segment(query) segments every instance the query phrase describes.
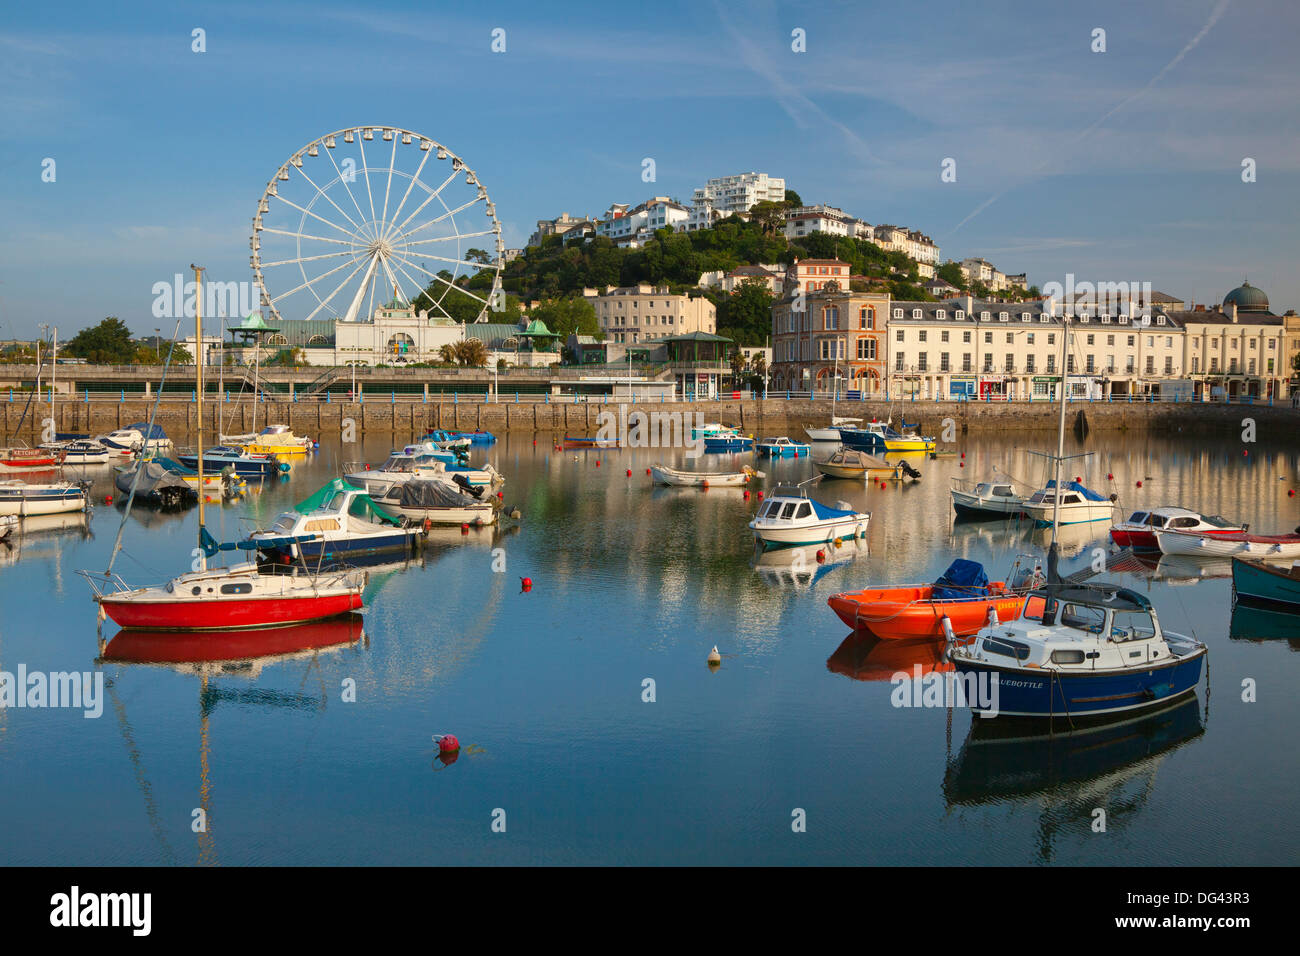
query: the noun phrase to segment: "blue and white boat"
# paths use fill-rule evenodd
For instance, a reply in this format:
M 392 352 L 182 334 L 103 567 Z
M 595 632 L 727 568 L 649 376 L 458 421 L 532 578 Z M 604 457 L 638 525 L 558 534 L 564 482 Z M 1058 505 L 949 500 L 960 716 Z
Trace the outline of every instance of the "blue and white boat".
M 1020 511 L 1033 519 L 1038 526 L 1045 527 L 1053 524 L 1054 514 L 1058 515 L 1057 522 L 1064 525 L 1113 520 L 1114 506 L 1113 500 L 1074 481 L 1061 482 L 1059 486 L 1062 490 L 1057 494 L 1058 480 L 1048 480 L 1045 487 L 1020 503 Z
M 471 439 L 461 434 L 435 428 L 420 438 L 421 443 L 431 442 L 445 449 L 460 449 L 467 448 L 473 443 Z
M 453 433 L 456 438 L 468 440 L 473 445 L 489 445 L 494 444 L 497 440 L 496 436 L 489 431 L 475 431 L 473 432 L 461 432 Z
M 709 452 L 748 451 L 753 448 L 754 437 L 741 435 L 738 429 L 719 423 L 710 423 L 697 428 L 692 429 L 692 437 L 703 441 L 704 451 Z
M 377 499 L 384 498 L 394 488 L 414 478 L 439 479 L 455 484 L 457 476 L 468 485 L 479 488 L 486 488 L 504 484 L 504 479 L 490 463 L 480 468 L 469 466 L 467 457 L 462 452 L 445 450 L 430 441 L 408 446 L 391 453 L 386 461 L 376 467 L 360 461 L 344 464 L 344 478 Z
M 221 445 L 204 450 L 202 458 L 207 472 L 220 472 L 228 466 L 234 468 L 235 474 L 245 478 L 266 479 L 288 474 L 291 469 L 289 463 L 280 460 L 272 455 L 248 454 L 238 446 Z M 177 455 L 177 460 L 187 468 L 194 469 L 198 467 L 199 456 L 195 454 Z
M 996 609 L 991 609 L 988 623 L 971 638 L 958 640 L 946 617 L 941 620 L 947 641 L 947 658 L 953 663 L 967 704 L 985 716 L 1075 719 L 1134 712 L 1169 702 L 1196 690 L 1207 653 L 1206 646 L 1193 638 L 1164 631 L 1149 600 L 1138 592 L 1113 584 L 1085 584 L 1061 579 L 1058 570 L 1059 550 L 1058 535 L 1064 503 L 1062 495 L 1054 496 L 1051 540 L 1047 554 L 1047 584 L 1028 593 L 1017 618 L 999 622 Z M 1061 487 L 1061 467 L 1064 456 L 1065 404 L 1061 396 L 1055 487 Z M 1066 317 L 1062 348 L 1062 367 L 1069 341 L 1069 321 Z
M 809 497 L 806 491 L 800 487 L 778 489 L 774 495 L 768 498 L 748 526 L 752 530 L 757 545 L 764 550 L 787 547 L 820 544 L 833 544 L 836 540 L 861 539 L 866 537 L 871 513 L 855 512 L 847 502 L 840 502 L 838 507 L 831 507 Z
M 265 561 L 277 564 L 296 564 L 301 559 L 310 567 L 326 568 L 401 560 L 418 548 L 421 533 L 419 527 L 404 527 L 400 520 L 376 504 L 364 489 L 335 478 L 289 512 L 282 513 L 268 530 L 251 533 L 245 547 L 256 549 Z
M 853 449 L 878 453 L 934 450 L 936 443 L 933 437 L 920 436 L 910 431 L 896 431 L 886 423 L 870 422 L 859 428 L 839 427 L 840 440 L 844 446 Z
M 774 458 L 787 458 L 808 457 L 812 447 L 806 443 L 796 442 L 785 436 L 773 438 L 765 439 L 756 445 L 756 450 L 759 455 Z
M 173 444 L 160 425 L 151 425 L 147 422 L 138 422 L 104 435 L 97 436 L 94 440 L 109 451 L 110 456 L 120 459 L 133 457 L 137 453 L 142 451 L 153 454 L 164 454 L 172 449 Z
M 65 481 L 52 483 L 29 483 L 19 479 L 0 480 L 0 516 L 22 517 L 59 514 L 83 511 L 87 508 L 87 488 L 85 484 Z

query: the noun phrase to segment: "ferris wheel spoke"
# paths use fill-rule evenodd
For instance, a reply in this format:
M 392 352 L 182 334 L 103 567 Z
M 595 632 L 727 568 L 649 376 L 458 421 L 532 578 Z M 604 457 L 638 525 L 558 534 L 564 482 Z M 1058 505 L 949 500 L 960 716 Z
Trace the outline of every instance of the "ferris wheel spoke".
M 271 303 L 273 304 L 309 287 L 327 277 L 345 269 L 351 263 L 344 263 L 334 268 L 321 274 L 280 295 L 270 299 Z
M 432 272 L 420 265 L 396 253 L 395 258 L 415 268 L 441 283 L 478 301 L 487 306 L 488 300 L 481 297 L 459 285 L 442 277 L 442 276 Z
M 340 182 L 342 182 L 358 213 L 359 218 L 365 222 L 365 215 L 350 188 L 349 181 L 347 177 L 343 174 L 333 156 L 333 150 L 326 148 L 326 153 L 334 167 Z
M 425 150 L 423 154 L 421 161 L 415 173 L 411 178 L 404 194 L 393 213 L 393 221 L 397 220 L 406 201 L 409 197 L 413 188 L 420 176 L 432 152 L 431 150 Z M 396 226 L 386 230 L 383 238 L 387 239 Z
M 311 216 L 324 224 L 340 231 L 345 235 L 355 238 L 355 234 L 350 232 L 343 227 L 281 196 L 277 195 L 274 197 L 289 206 L 305 214 Z
M 307 182 L 316 190 L 318 195 L 322 197 L 334 207 L 354 228 L 358 233 L 362 231 L 362 227 L 357 223 L 329 196 L 327 192 L 320 187 L 301 167 L 295 167 Z
M 287 236 L 292 238 L 305 239 L 345 245 L 351 247 L 358 245 L 355 238 L 351 241 L 347 241 L 326 237 L 277 229 L 270 227 L 262 227 L 264 232 Z
M 453 209 L 448 209 L 445 213 L 413 229 L 409 230 L 392 240 L 392 242 L 400 242 L 406 237 L 436 224 L 453 216 L 458 213 L 483 200 L 479 197 L 476 197 Z
M 437 187 L 426 198 L 402 223 L 395 227 L 395 230 L 399 232 L 432 201 L 439 196 L 443 189 L 453 181 L 459 174 L 459 170 L 453 170 L 453 172 Z
M 366 290 L 372 279 L 378 259 L 378 256 L 370 256 L 367 270 L 352 299 L 345 317 L 345 321 L 356 321 L 357 312 L 365 296 Z
M 408 280 L 417 291 L 416 298 L 426 293 L 425 286 L 407 272 L 402 266 L 400 262 L 395 261 L 395 266 L 400 273 Z M 429 296 L 430 302 L 440 311 L 449 318 L 453 318 L 441 307 L 440 300 L 434 300 L 432 296 Z
M 398 136 L 393 136 L 392 141 L 392 151 L 390 157 L 390 163 L 384 197 L 383 209 L 379 221 L 386 224 L 391 186 L 395 163 L 398 140 Z M 383 234 L 387 233 L 386 226 Z
M 400 284 L 389 266 L 388 257 L 381 255 L 380 261 L 388 278 L 394 289 L 394 298 L 396 302 L 396 297 L 400 292 Z
M 372 270 L 369 296 L 367 306 L 366 318 L 368 319 L 374 316 L 374 308 L 375 288 L 379 278 L 377 270 Z M 376 262 L 381 260 L 376 256 Z
M 402 243 L 403 246 L 411 246 L 439 242 L 453 241 L 463 239 L 476 238 L 495 234 L 496 230 L 491 229 L 472 233 L 459 233 L 454 235 L 417 240 Z
M 324 298 L 313 311 L 306 316 L 306 320 L 311 320 L 323 309 L 329 304 L 337 294 L 345 288 L 348 284 L 366 265 L 365 260 L 359 263 L 356 266 L 330 294 Z
M 346 256 L 355 258 L 355 253 L 350 252 L 336 252 L 301 258 L 287 259 L 270 262 L 261 263 L 262 268 L 266 268 L 274 266 L 290 265 L 330 258 Z
M 370 180 L 370 169 L 367 162 L 364 150 L 364 137 L 357 140 L 362 162 L 362 171 L 365 177 L 367 191 L 371 213 L 369 222 L 375 221 L 375 209 L 373 193 Z
M 468 260 L 450 258 L 422 252 L 421 255 L 429 259 L 450 264 L 464 265 L 477 271 L 483 269 L 484 265 L 481 263 Z

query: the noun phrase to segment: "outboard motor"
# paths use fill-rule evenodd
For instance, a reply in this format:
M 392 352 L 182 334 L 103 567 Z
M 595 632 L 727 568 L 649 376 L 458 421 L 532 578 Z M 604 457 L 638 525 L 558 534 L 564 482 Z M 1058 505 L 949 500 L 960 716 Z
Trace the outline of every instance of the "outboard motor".
M 452 481 L 467 494 L 477 499 L 481 499 L 483 494 L 483 488 L 474 486 L 462 473 L 452 473 Z
M 919 479 L 921 476 L 921 472 L 913 467 L 905 460 L 900 460 L 901 469 L 906 476 L 915 479 Z

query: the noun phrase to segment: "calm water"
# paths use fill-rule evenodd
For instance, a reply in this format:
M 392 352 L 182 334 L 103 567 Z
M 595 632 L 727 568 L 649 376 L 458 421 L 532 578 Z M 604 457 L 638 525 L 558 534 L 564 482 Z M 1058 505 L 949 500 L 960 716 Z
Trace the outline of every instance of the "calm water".
M 828 594 L 877 583 L 933 580 L 955 555 L 979 560 L 1000 577 L 1017 553 L 1036 550 L 1033 532 L 999 523 L 952 525 L 948 477 L 985 477 L 994 465 L 1027 480 L 1042 472 L 1027 452 L 1045 439 L 969 440 L 963 460 L 920 461 L 921 483 L 884 491 L 836 481 L 813 493 L 872 511 L 868 549 L 843 551 L 803 571 L 755 561 L 746 522 L 758 504 L 737 490 L 651 489 L 645 468 L 681 455 L 651 450 L 555 452 L 546 437 L 514 436 L 477 453 L 506 474 L 505 500 L 524 512 L 518 529 L 444 533 L 415 563 L 372 572 L 363 629 L 346 621 L 304 633 L 253 638 L 253 660 L 220 664 L 98 664 L 94 606 L 76 568 L 103 569 L 123 512 L 101 500 L 112 484 L 101 470 L 88 529 L 34 531 L 0 554 L 0 669 L 102 670 L 108 686 L 103 716 L 85 720 L 78 710 L 0 710 L 0 818 L 8 822 L 0 862 L 41 864 L 814 863 L 873 864 L 1292 864 L 1300 847 L 1300 821 L 1293 811 L 1300 775 L 1290 732 L 1300 718 L 1300 622 L 1238 620 L 1234 637 L 1227 566 L 1172 566 L 1118 576 L 1151 595 L 1167 629 L 1193 632 L 1210 646 L 1210 673 L 1191 705 L 1088 737 L 998 742 L 972 739 L 968 712 L 891 707 L 889 675 L 938 652 L 851 639 L 826 604 Z M 1069 470 L 1120 494 L 1123 509 L 1176 503 L 1244 519 L 1260 530 L 1291 530 L 1300 520 L 1295 449 L 1196 440 L 1101 437 L 1089 442 L 1099 457 Z M 329 446 L 290 478 L 238 504 L 210 509 L 209 527 L 227 540 L 268 522 L 336 473 L 340 460 L 382 460 L 390 442 L 371 438 L 361 449 Z M 138 511 L 128 518 L 118 571 L 134 583 L 157 583 L 189 566 L 197 520 L 193 510 L 178 517 Z M 1084 566 L 1107 537 L 1103 525 L 1067 531 L 1068 570 Z M 814 473 L 802 459 L 766 465 L 768 486 Z M 452 732 L 466 749 L 452 765 L 439 763 L 431 735 Z M 191 832 L 192 812 L 207 808 L 208 833 Z M 1107 833 L 1090 831 L 1095 806 L 1108 812 Z M 716 673 L 704 661 L 714 643 L 725 657 Z M 793 809 L 806 811 L 806 833 L 791 832 Z M 1257 703 L 1241 701 L 1244 679 L 1256 681 Z M 506 573 L 493 573 L 493 548 L 504 548 Z M 346 678 L 356 681 L 356 702 L 341 699 Z M 653 679 L 656 701 L 642 702 L 644 679 Z M 505 810 L 505 833 L 491 830 L 496 809 Z

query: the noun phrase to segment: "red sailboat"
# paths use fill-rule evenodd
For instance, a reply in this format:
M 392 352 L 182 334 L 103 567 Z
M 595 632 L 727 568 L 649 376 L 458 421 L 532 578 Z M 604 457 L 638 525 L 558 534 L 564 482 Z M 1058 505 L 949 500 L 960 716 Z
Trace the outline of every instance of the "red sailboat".
M 220 550 L 246 550 L 243 542 L 233 545 L 217 545 L 204 526 L 204 500 L 199 496 L 199 555 L 196 569 L 159 586 L 131 588 L 110 569 L 102 574 L 81 572 L 91 584 L 100 612 L 125 628 L 174 631 L 214 631 L 288 625 L 324 619 L 361 608 L 366 575 L 356 570 L 313 574 L 304 563 L 302 567 L 284 567 L 263 572 L 254 561 L 210 570 L 206 561 Z M 203 380 L 201 363 L 197 364 L 198 482 L 203 482 L 202 427 Z M 202 342 L 201 316 L 202 288 L 201 267 L 194 267 L 196 275 L 196 341 Z M 314 534 L 285 540 L 288 545 L 315 538 Z M 121 529 L 112 556 L 120 549 Z

